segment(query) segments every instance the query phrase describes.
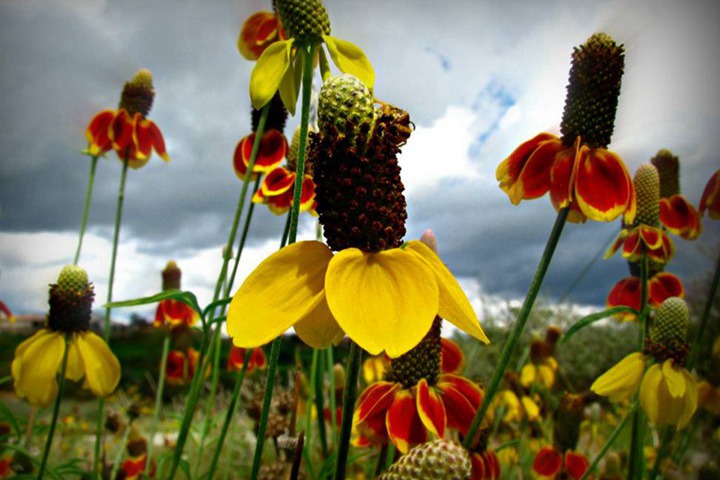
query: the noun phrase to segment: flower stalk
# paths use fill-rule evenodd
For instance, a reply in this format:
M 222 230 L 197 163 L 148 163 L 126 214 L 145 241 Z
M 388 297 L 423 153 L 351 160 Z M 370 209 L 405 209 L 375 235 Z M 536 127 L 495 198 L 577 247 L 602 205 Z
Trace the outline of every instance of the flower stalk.
M 42 480 L 51 448 L 58 419 L 61 400 L 64 388 L 64 383 L 67 368 L 68 354 L 68 339 L 65 337 L 63 356 L 58 379 L 58 391 L 54 402 L 53 411 L 50 427 L 46 441 L 38 474 L 38 480 Z
M 91 163 L 89 176 L 84 205 L 83 213 L 79 235 L 78 243 L 73 262 L 74 266 L 78 264 L 83 242 L 84 235 L 87 223 L 93 188 L 96 169 L 99 156 L 95 155 L 91 157 Z
M 170 337 L 166 331 L 163 342 L 161 362 L 159 375 L 158 386 L 156 393 L 155 405 L 151 422 L 149 440 L 147 450 L 147 465 L 151 465 L 154 443 L 154 438 L 157 430 L 164 391 L 165 380 L 166 376 L 167 359 L 169 351 L 170 341 Z
M 343 396 L 342 416 L 338 446 L 338 452 L 334 480 L 344 480 L 346 476 L 346 469 L 352 425 L 354 406 L 357 395 L 359 373 L 362 361 L 362 349 L 355 342 L 351 342 L 348 363 L 346 381 Z

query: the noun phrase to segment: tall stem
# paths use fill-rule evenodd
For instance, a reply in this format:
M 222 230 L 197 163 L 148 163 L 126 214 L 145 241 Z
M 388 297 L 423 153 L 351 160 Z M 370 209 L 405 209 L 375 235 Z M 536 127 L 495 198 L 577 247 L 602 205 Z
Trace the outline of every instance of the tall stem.
M 358 380 L 362 356 L 362 349 L 351 341 L 348 362 L 346 381 L 343 396 L 342 417 L 337 451 L 338 451 L 334 480 L 344 480 L 346 475 L 347 457 L 348 457 L 354 407 L 358 389 Z
M 79 259 L 82 247 L 84 235 L 87 223 L 93 188 L 98 156 L 92 156 L 89 176 L 84 205 L 84 209 L 81 224 L 78 243 L 74 259 L 73 264 L 77 266 Z
M 50 425 L 50 429 L 48 433 L 38 476 L 38 480 L 42 480 L 52 444 L 59 413 L 60 405 L 64 387 L 64 381 L 67 367 L 68 353 L 68 340 L 66 336 L 64 339 L 64 348 L 59 378 L 57 379 L 58 383 L 58 392 L 54 403 L 52 419 Z
M 156 397 L 153 415 L 151 422 L 149 439 L 147 451 L 146 464 L 151 465 L 154 443 L 154 438 L 156 434 L 159 420 L 160 412 L 162 408 L 163 397 L 165 380 L 166 376 L 167 358 L 169 352 L 170 338 L 168 332 L 165 332 L 163 342 L 161 362 L 159 375 L 158 386 L 156 393 Z
M 266 430 L 275 379 L 280 350 L 281 342 L 279 337 L 272 342 L 271 351 L 266 382 L 266 386 L 261 415 L 258 427 L 258 431 L 253 460 L 251 479 L 257 480 L 261 463 Z
M 472 448 L 477 432 L 498 389 L 503 378 L 506 369 L 528 319 L 559 240 L 569 212 L 569 207 L 565 207 L 559 211 L 544 251 L 539 263 L 534 277 L 531 283 L 516 322 L 503 348 L 498 365 L 494 371 L 480 408 L 477 412 L 463 442 L 464 448 Z

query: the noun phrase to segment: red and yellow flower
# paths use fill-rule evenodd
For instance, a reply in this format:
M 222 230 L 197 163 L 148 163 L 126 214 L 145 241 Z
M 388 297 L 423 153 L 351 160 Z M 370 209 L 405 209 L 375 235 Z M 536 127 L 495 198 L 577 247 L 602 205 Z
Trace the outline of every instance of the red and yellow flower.
M 227 371 L 240 371 L 244 364 L 247 351 L 248 350 L 231 345 L 227 363 Z M 263 349 L 258 347 L 253 349 L 247 366 L 246 371 L 248 374 L 252 372 L 256 369 L 263 370 L 267 367 L 267 359 Z
M 532 464 L 532 468 L 534 472 L 544 479 L 555 479 L 559 475 L 566 475 L 559 478 L 571 478 L 577 480 L 581 478 L 589 466 L 588 460 L 582 453 L 571 450 L 567 450 L 564 455 L 556 448 L 552 446 L 544 446 L 537 454 Z
M 471 452 L 470 458 L 471 462 L 471 475 L 470 480 L 499 480 L 501 471 L 499 459 L 496 453 L 491 450 L 486 450 L 482 452 Z
M 262 203 L 267 205 L 271 212 L 277 215 L 283 214 L 289 211 L 292 206 L 294 193 L 294 186 L 296 177 L 296 173 L 283 166 L 279 166 L 269 172 L 264 178 L 260 187 L 251 200 L 255 203 Z M 302 189 L 300 203 L 300 211 L 307 211 L 315 215 L 315 185 L 311 175 L 305 174 L 303 177 Z
M 288 149 L 287 140 L 282 132 L 274 129 L 270 129 L 263 134 L 252 173 L 252 179 L 258 174 L 267 173 L 275 169 L 285 157 Z M 234 152 L 233 163 L 235 174 L 243 181 L 250 161 L 253 145 L 257 134 L 253 133 L 240 140 Z
M 677 194 L 667 198 L 661 198 L 659 202 L 659 217 L 660 221 L 668 231 L 685 239 L 690 240 L 696 239 L 702 232 L 702 225 L 700 215 L 693 205 L 688 202 L 683 195 Z
M 658 308 L 667 298 L 674 297 L 684 297 L 684 288 L 680 279 L 676 276 L 667 272 L 658 272 L 651 277 L 648 282 L 648 303 L 651 307 Z M 607 309 L 619 306 L 626 306 L 639 311 L 641 304 L 641 278 L 634 276 L 630 276 L 619 281 L 611 290 L 606 300 Z M 615 315 L 616 319 L 623 321 L 633 321 L 637 316 L 631 312 L 624 312 Z
M 286 36 L 283 30 L 278 16 L 271 12 L 261 11 L 255 13 L 246 19 L 242 27 L 237 43 L 238 49 L 244 58 L 251 60 L 257 60 L 269 45 L 279 40 L 285 40 Z
M 186 351 L 180 350 L 170 350 L 167 357 L 165 374 L 168 383 L 172 385 L 181 386 L 190 382 L 195 374 L 199 358 L 199 352 L 190 346 Z
M 666 232 L 659 228 L 644 224 L 640 224 L 634 227 L 622 229 L 615 242 L 605 254 L 606 259 L 610 257 L 622 247 L 622 256 L 631 262 L 638 262 L 642 260 L 643 254 L 647 254 L 649 259 L 659 264 L 665 264 L 671 259 L 674 253 L 674 244 Z
M 706 185 L 701 198 L 699 206 L 699 215 L 702 217 L 707 209 L 710 218 L 714 220 L 720 220 L 720 170 L 717 170 L 711 177 Z
M 177 327 L 184 326 L 192 327 L 200 318 L 197 312 L 185 303 L 175 299 L 164 299 L 159 302 L 157 307 L 153 326 L 157 327 L 168 326 L 172 329 Z
M 85 132 L 88 146 L 84 153 L 93 156 L 100 156 L 111 150 L 115 151 L 120 160 L 127 161 L 130 168 L 136 169 L 145 165 L 149 160 L 153 150 L 165 161 L 170 160 L 161 131 L 155 123 L 146 117 L 150 109 L 154 95 L 152 83 L 152 76 L 149 70 L 144 69 L 137 72 L 134 78 L 125 84 L 120 103 L 121 107 L 115 110 L 109 109 L 101 111 L 92 118 Z

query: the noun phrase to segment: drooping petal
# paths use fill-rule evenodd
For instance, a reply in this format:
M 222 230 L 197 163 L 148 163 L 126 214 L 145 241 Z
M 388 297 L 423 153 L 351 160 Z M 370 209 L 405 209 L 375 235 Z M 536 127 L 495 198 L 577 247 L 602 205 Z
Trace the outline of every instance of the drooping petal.
M 639 226 L 639 233 L 641 238 L 645 245 L 649 249 L 656 249 L 661 248 L 663 244 L 662 231 L 657 228 L 644 225 Z
M 520 380 L 521 385 L 527 388 L 535 381 L 537 374 L 537 369 L 535 365 L 530 362 L 522 367 L 520 374 Z
M 435 276 L 439 290 L 439 307 L 437 314 L 468 334 L 485 343 L 490 342 L 481 327 L 476 314 L 466 295 L 453 275 L 434 252 L 422 242 L 414 240 L 406 243 L 405 250 L 414 254 L 429 266 Z
M 642 378 L 645 366 L 646 359 L 641 352 L 635 352 L 630 354 L 594 381 L 590 388 L 594 392 L 602 396 L 608 396 L 612 402 L 618 402 L 631 397 L 636 392 Z
M 683 368 L 680 369 L 686 385 L 685 389 L 686 393 L 683 402 L 682 411 L 678 420 L 677 427 L 680 430 L 684 428 L 689 422 L 696 410 L 698 405 L 698 387 L 695 378 Z
M 113 392 L 119 383 L 121 371 L 120 363 L 103 339 L 97 335 L 91 332 L 77 333 L 76 339 L 77 345 L 85 367 L 85 377 L 87 387 L 97 396 L 106 396 Z
M 639 311 L 641 300 L 641 285 L 639 277 L 627 277 L 617 282 L 610 291 L 606 300 L 606 306 L 609 308 L 620 306 L 627 306 Z M 631 312 L 624 312 L 613 316 L 620 321 L 632 321 L 636 319 L 636 315 Z
M 158 126 L 152 121 L 148 121 L 150 122 L 149 129 L 149 134 L 152 146 L 156 153 L 165 161 L 170 161 L 170 157 L 167 152 L 163 135 Z
M 563 463 L 563 457 L 561 453 L 554 448 L 549 446 L 544 447 L 538 452 L 533 461 L 532 467 L 533 471 L 540 475 L 551 477 L 559 473 Z
M 61 365 L 65 347 L 65 341 L 61 333 L 43 330 L 18 346 L 12 368 L 17 396 L 26 398 L 31 405 L 43 407 L 50 405 L 57 395 L 58 388 L 56 376 Z M 20 349 L 21 355 L 17 355 Z
M 283 41 L 279 41 L 272 44 L 265 50 L 258 60 L 252 72 L 250 82 L 250 95 L 253 108 L 260 110 L 266 103 L 270 101 L 277 91 L 284 75 L 291 64 L 291 54 L 293 39 Z
M 441 338 L 441 371 L 444 373 L 461 374 L 465 367 L 465 357 L 463 352 L 455 342 L 446 338 Z
M 632 197 L 632 180 L 622 160 L 614 153 L 602 148 L 591 148 L 584 146 L 578 151 L 579 159 L 574 186 L 574 192 L 575 198 L 584 215 L 593 220 L 600 221 L 612 221 L 625 212 L 629 207 Z
M 332 314 L 323 295 L 322 299 L 313 310 L 294 324 L 295 331 L 302 341 L 313 348 L 321 349 L 326 348 L 333 344 L 337 344 L 344 336 L 344 332 L 338 324 Z
M 698 211 L 701 218 L 704 214 L 705 210 L 707 210 L 710 218 L 714 220 L 720 220 L 720 170 L 717 170 L 711 177 L 706 185 L 701 198 Z
M 307 315 L 322 301 L 326 270 L 333 254 L 324 244 L 314 241 L 294 243 L 276 252 L 262 262 L 247 278 L 235 295 L 229 306 L 227 321 L 228 332 L 236 346 L 247 348 L 259 347 L 280 335 L 292 325 Z
M 401 388 L 401 384 L 393 382 L 379 381 L 367 387 L 361 394 L 357 402 L 355 421 L 359 423 L 364 421 L 369 417 L 386 411 L 392 403 L 396 392 Z
M 685 395 L 685 386 L 686 388 L 685 380 L 679 368 L 674 365 L 674 362 L 671 358 L 662 363 L 662 373 L 669 392 L 671 396 L 677 398 Z
M 266 173 L 271 171 L 276 168 L 285 156 L 287 151 L 287 141 L 284 135 L 279 130 L 271 129 L 264 133 L 261 139 L 255 163 L 254 162 L 253 173 Z M 235 149 L 233 159 L 234 171 L 240 180 L 244 180 L 250 160 L 256 135 L 253 133 L 240 140 Z
M 531 199 L 543 196 L 550 188 L 550 169 L 555 159 L 555 155 L 559 151 L 558 144 L 562 145 L 557 137 L 548 133 L 541 133 L 517 147 L 496 169 L 496 178 L 500 183 L 500 188 L 507 193 L 512 203 L 517 204 L 523 199 Z
M 111 127 L 117 113 L 115 110 L 105 110 L 96 114 L 91 120 L 86 129 L 85 134 L 88 144 L 87 153 L 92 156 L 97 156 L 102 155 L 112 148 L 112 141 L 110 137 Z
M 279 195 L 286 192 L 293 187 L 295 179 L 295 173 L 281 166 L 276 168 L 268 173 L 263 180 L 260 190 L 263 194 L 264 197 Z
M 555 160 L 550 170 L 550 196 L 551 202 L 556 210 L 563 208 L 571 204 L 573 199 L 573 183 L 580 145 L 580 140 L 578 137 L 572 146 L 560 150 L 555 156 Z
M 585 456 L 580 452 L 568 450 L 565 454 L 565 467 L 567 471 L 574 480 L 579 480 L 583 475 L 589 466 L 589 462 Z
M 68 344 L 68 356 L 65 377 L 73 381 L 79 381 L 85 374 L 85 366 L 82 357 L 78 348 L 76 338 L 78 334 L 74 334 L 72 339 Z
M 650 278 L 648 288 L 648 301 L 650 305 L 657 308 L 668 298 L 673 297 L 684 297 L 684 288 L 680 279 L 676 276 L 667 272 L 659 272 Z
M 303 49 L 297 49 L 294 57 L 292 67 L 287 69 L 281 80 L 279 87 L 279 93 L 282 101 L 288 111 L 291 115 L 295 114 L 302 78 L 304 61 L 303 61 L 305 53 Z
M 540 415 L 540 409 L 537 403 L 531 398 L 527 396 L 522 396 L 522 398 L 520 399 L 523 410 L 524 409 L 527 420 L 531 422 L 537 420 Z
M 135 127 L 134 132 L 134 139 L 137 150 L 136 158 L 129 159 L 129 167 L 136 169 L 146 164 L 144 160 L 149 159 L 152 153 L 153 140 L 150 133 L 151 123 L 148 119 L 141 117 L 139 113 L 136 113 Z
M 398 390 L 395 394 L 394 399 L 388 410 L 386 418 L 386 426 L 389 438 L 399 451 L 404 454 L 408 451 L 410 447 L 427 441 L 427 432 L 418 414 L 415 400 L 410 390 Z
M 368 254 L 353 247 L 335 254 L 328 267 L 325 284 L 327 302 L 340 327 L 360 346 L 372 354 L 377 354 L 384 350 L 392 358 L 403 354 L 419 343 L 428 331 L 438 311 L 439 297 L 437 282 L 432 281 L 433 273 L 419 257 L 401 249 L 394 249 Z
M 482 400 L 483 394 L 481 389 L 471 381 L 464 377 L 448 374 L 442 374 L 435 388 L 442 393 L 442 397 L 446 412 L 447 420 L 447 426 L 458 430 L 461 434 L 465 435 Z
M 277 17 L 274 13 L 265 11 L 259 11 L 247 18 L 241 29 L 237 44 L 238 49 L 242 56 L 248 60 L 257 60 L 263 52 L 279 35 L 279 22 Z
M 653 424 L 657 424 L 663 413 L 661 410 L 664 405 L 667 406 L 667 399 L 663 396 L 660 388 L 662 383 L 664 383 L 662 369 L 658 363 L 650 367 L 642 380 L 640 387 L 640 404 L 648 419 Z
M 682 195 L 677 194 L 667 198 L 660 199 L 659 208 L 659 214 L 661 223 L 672 233 L 686 239 L 692 240 L 697 238 L 702 231 L 700 217 L 695 207 L 686 200 Z
M 328 35 L 322 36 L 333 62 L 343 73 L 351 74 L 357 78 L 371 90 L 374 87 L 375 75 L 372 65 L 362 50 L 351 42 L 335 38 Z
M 416 407 L 421 420 L 424 426 L 431 432 L 440 438 L 444 437 L 445 429 L 447 422 L 446 411 L 442 400 L 440 394 L 430 387 L 426 379 L 422 378 L 417 384 L 416 399 Z
M 606 252 L 603 259 L 607 259 L 611 257 L 619 250 L 621 246 L 624 246 L 625 240 L 629 232 L 625 229 L 622 229 L 615 241 Z

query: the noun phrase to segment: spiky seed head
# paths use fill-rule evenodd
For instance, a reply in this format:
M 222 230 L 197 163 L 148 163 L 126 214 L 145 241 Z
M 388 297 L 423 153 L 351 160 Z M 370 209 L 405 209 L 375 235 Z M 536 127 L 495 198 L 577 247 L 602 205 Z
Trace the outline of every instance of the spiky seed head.
M 651 159 L 651 163 L 657 168 L 660 179 L 660 198 L 667 198 L 680 193 L 679 176 L 679 157 L 675 156 L 672 152 L 666 149 L 662 149 Z
M 653 341 L 660 344 L 672 344 L 680 341 L 684 342 L 687 336 L 689 321 L 689 311 L 686 303 L 681 297 L 671 297 L 666 299 L 656 313 L 654 320 L 653 328 L 651 332 Z
M 140 69 L 130 81 L 125 83 L 120 99 L 119 108 L 124 109 L 132 116 L 136 113 L 140 113 L 142 117 L 146 117 L 150 112 L 153 102 L 155 94 L 152 73 L 147 69 Z
M 317 40 L 323 35 L 330 35 L 330 24 L 327 12 L 321 0 L 276 0 L 275 5 L 282 24 L 288 36 L 300 40 Z
M 50 286 L 48 329 L 65 333 L 73 333 L 88 330 L 94 293 L 93 286 L 89 283 L 87 273 L 84 269 L 75 265 L 66 265 L 61 271 L 58 277 L 57 283 Z
M 181 279 L 182 273 L 176 262 L 173 260 L 169 260 L 165 268 L 162 272 L 163 290 L 181 289 Z
M 65 265 L 58 277 L 57 284 L 60 290 L 65 293 L 72 294 L 82 293 L 86 291 L 88 286 L 88 276 L 86 271 L 82 268 L 75 265 Z
M 637 199 L 637 213 L 635 221 L 635 226 L 640 224 L 658 228 L 659 224 L 659 210 L 660 178 L 657 170 L 652 164 L 642 164 L 637 169 L 634 176 L 634 182 Z
M 357 78 L 349 73 L 329 78 L 323 85 L 318 98 L 318 121 L 321 134 L 329 131 L 333 125 L 339 134 L 354 135 L 363 123 L 373 123 L 376 115 L 373 96 L 367 87 Z
M 403 456 L 385 472 L 379 476 L 376 480 L 406 480 L 410 479 L 417 480 L 469 480 L 471 473 L 471 466 L 469 453 L 458 443 L 443 439 L 416 446 Z
M 598 33 L 590 37 L 586 43 L 574 49 L 561 128 L 563 144 L 570 146 L 579 135 L 583 142 L 594 148 L 608 148 L 614 128 L 614 123 L 624 66 L 624 47 L 617 44 L 608 34 Z

